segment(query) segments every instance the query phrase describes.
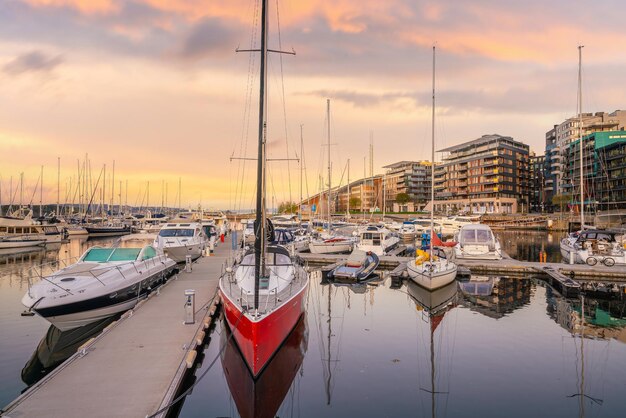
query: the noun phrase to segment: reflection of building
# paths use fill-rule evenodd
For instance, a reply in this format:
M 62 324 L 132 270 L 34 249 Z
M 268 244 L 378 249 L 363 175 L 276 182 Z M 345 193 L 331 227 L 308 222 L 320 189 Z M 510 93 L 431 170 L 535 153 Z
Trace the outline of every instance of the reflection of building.
M 435 167 L 435 192 L 437 200 L 435 209 L 442 212 L 469 211 L 476 213 L 514 213 L 518 211 L 518 202 L 525 204 L 527 209 L 529 181 L 529 146 L 511 138 L 495 134 L 485 135 L 475 140 L 441 150 L 444 154 L 442 164 Z
M 626 344 L 626 301 L 604 300 L 585 298 L 585 329 L 584 334 L 588 337 L 602 339 L 615 339 Z M 579 334 L 582 328 L 581 307 L 581 299 L 566 299 L 550 287 L 546 285 L 547 310 L 548 316 L 570 333 Z
M 469 308 L 470 310 L 478 312 L 486 316 L 497 319 L 507 315 L 529 303 L 530 299 L 532 285 L 531 280 L 527 279 L 504 278 L 500 278 L 494 285 L 492 293 L 487 296 L 479 296 L 463 293 L 462 305 Z

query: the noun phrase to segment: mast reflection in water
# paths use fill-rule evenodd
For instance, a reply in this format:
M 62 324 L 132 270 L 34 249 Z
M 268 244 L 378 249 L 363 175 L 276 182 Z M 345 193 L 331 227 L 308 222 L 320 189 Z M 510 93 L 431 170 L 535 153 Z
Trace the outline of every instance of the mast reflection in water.
M 306 316 L 302 315 L 291 333 L 259 376 L 254 378 L 233 338 L 230 329 L 223 323 L 221 338 L 221 344 L 226 346 L 221 357 L 222 366 L 231 395 L 242 418 L 270 418 L 275 416 L 302 365 L 303 360 L 308 347 L 308 329 Z

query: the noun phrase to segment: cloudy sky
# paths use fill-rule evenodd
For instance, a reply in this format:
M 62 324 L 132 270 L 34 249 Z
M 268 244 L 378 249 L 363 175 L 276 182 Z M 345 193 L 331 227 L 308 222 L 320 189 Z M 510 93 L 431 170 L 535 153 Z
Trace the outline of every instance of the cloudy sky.
M 539 154 L 543 153 L 545 131 L 576 112 L 578 45 L 583 43 L 583 111 L 611 111 L 625 108 L 626 32 L 622 29 L 626 14 L 626 4 L 619 0 L 525 0 L 422 1 L 418 0 L 356 0 L 270 1 L 271 49 L 296 50 L 296 54 L 270 57 L 269 145 L 272 158 L 300 155 L 300 128 L 302 124 L 307 183 L 303 194 L 316 192 L 326 163 L 321 158 L 326 137 L 326 98 L 331 100 L 333 182 L 337 185 L 350 158 L 352 179 L 362 176 L 370 135 L 374 138 L 374 171 L 382 173 L 382 166 L 401 160 L 429 159 L 430 151 L 432 44 L 437 45 L 437 150 L 495 132 L 527 143 Z M 149 180 L 151 205 L 160 205 L 163 183 L 168 184 L 168 202 L 173 203 L 181 177 L 183 204 L 225 208 L 252 207 L 254 164 L 230 157 L 254 157 L 257 125 L 258 56 L 234 50 L 258 47 L 258 0 L 0 0 L 0 170 L 3 204 L 9 203 L 9 179 L 24 171 L 28 201 L 43 164 L 46 201 L 56 201 L 56 164 L 61 157 L 61 195 L 76 176 L 78 160 L 89 154 L 94 182 L 105 163 L 109 180 L 114 159 L 117 179 L 129 183 L 128 202 L 135 205 L 144 200 Z M 277 202 L 300 196 L 298 162 L 272 162 L 270 193 Z

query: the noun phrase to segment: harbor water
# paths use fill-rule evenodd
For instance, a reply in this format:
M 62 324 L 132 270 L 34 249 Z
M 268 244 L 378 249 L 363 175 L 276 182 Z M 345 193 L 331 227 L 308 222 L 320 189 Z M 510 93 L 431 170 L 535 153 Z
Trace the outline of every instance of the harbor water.
M 220 322 L 214 329 L 194 379 L 188 383 L 196 385 L 174 414 L 183 417 L 260 417 L 264 416 L 297 417 L 397 417 L 402 416 L 503 417 L 551 416 L 623 417 L 626 409 L 626 311 L 626 304 L 617 294 L 611 300 L 587 298 L 566 299 L 538 278 L 476 277 L 432 293 L 411 284 L 398 282 L 384 274 L 365 284 L 344 287 L 327 281 L 319 270 L 312 270 L 304 317 L 257 381 L 252 380 L 227 328 Z M 41 341 L 72 351 L 77 341 L 57 335 L 47 322 L 37 316 L 23 317 L 21 301 L 33 269 L 57 260 L 79 256 L 88 246 L 109 244 L 115 239 L 87 240 L 83 238 L 43 250 L 0 256 L 0 401 L 4 406 L 21 393 L 41 373 L 31 367 Z M 549 261 L 558 261 L 558 236 L 545 232 L 497 231 L 504 250 L 515 259 L 537 261 L 539 251 L 547 251 Z

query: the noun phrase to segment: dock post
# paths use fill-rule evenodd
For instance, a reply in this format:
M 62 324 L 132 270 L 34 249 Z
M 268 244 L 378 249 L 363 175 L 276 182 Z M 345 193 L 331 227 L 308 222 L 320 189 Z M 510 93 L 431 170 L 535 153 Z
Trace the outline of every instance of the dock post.
M 185 309 L 185 313 L 184 324 L 195 324 L 195 289 L 186 289 L 185 292 L 186 302 L 184 307 Z
M 572 265 L 576 263 L 574 263 L 575 257 L 575 253 L 572 251 L 570 251 L 569 254 L 569 264 Z
M 191 273 L 192 271 L 192 256 L 190 255 L 186 255 L 185 258 L 185 272 L 187 273 Z

